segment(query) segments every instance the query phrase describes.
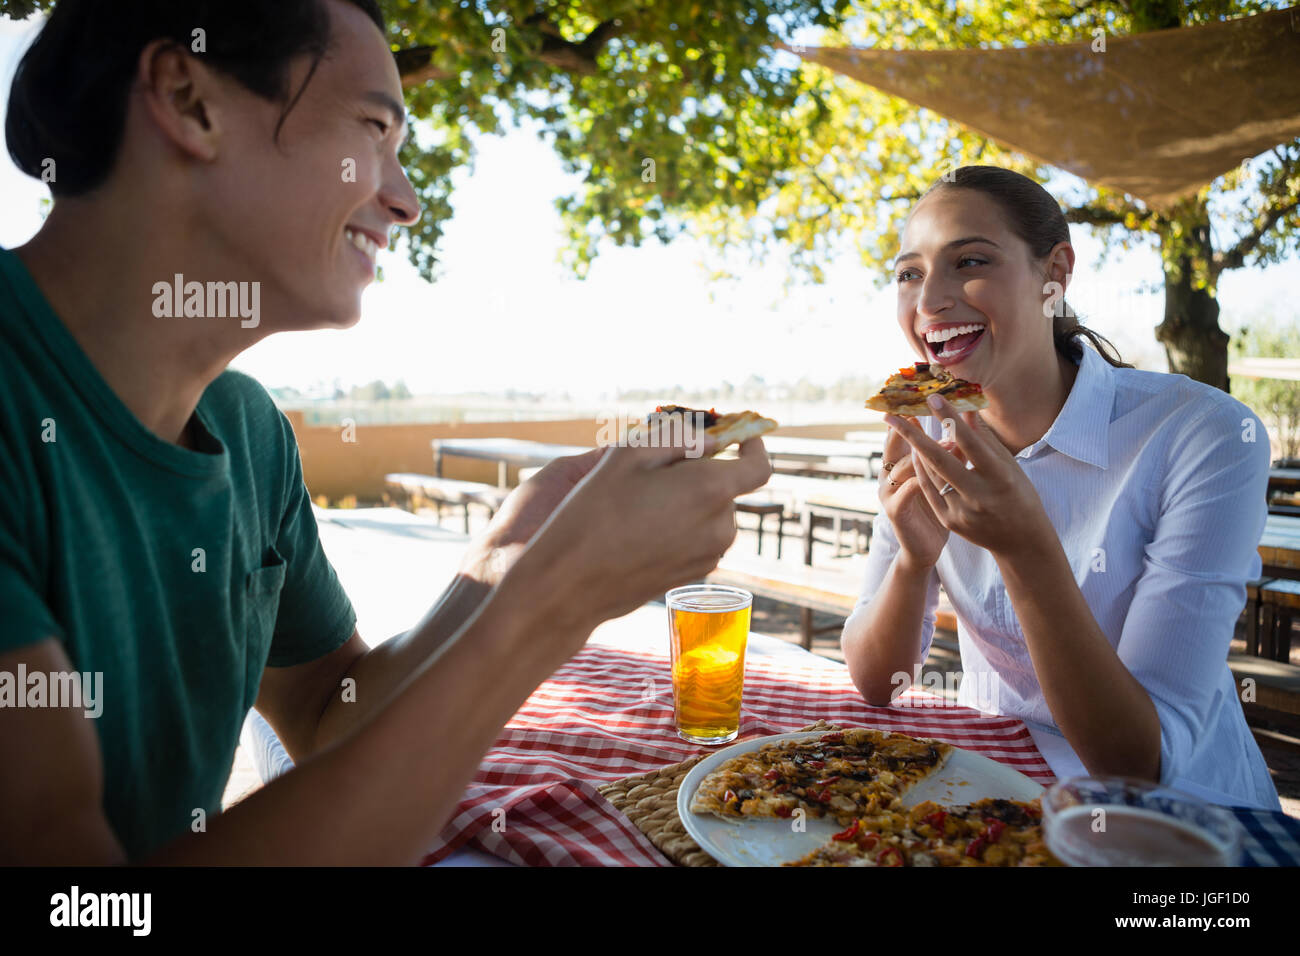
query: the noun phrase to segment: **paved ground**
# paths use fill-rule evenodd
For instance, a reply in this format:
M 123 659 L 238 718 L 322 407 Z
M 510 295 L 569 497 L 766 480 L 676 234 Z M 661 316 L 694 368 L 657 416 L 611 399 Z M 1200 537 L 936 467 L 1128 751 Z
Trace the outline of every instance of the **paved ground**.
M 395 580 L 386 575 L 382 588 L 371 587 L 373 570 L 364 550 L 350 546 L 350 532 L 323 524 L 321 536 L 331 560 L 357 606 L 360 631 L 365 638 L 398 633 L 419 617 L 437 595 L 430 592 L 430 581 L 449 581 L 466 539 L 456 532 L 460 519 L 447 516 L 445 533 L 414 532 L 398 546 L 408 549 L 412 558 L 408 578 Z M 1300 739 L 1256 734 L 1287 814 L 1300 818 Z M 796 643 L 800 640 L 798 609 L 761 598 L 754 601 L 751 629 Z M 225 795 L 226 807 L 261 786 L 250 756 L 240 747 Z M 816 613 L 813 626 L 832 628 L 815 639 L 813 652 L 842 662 L 838 631 L 843 619 Z M 815 564 L 861 566 L 861 557 L 834 557 L 832 545 L 818 543 L 813 551 Z M 926 670 L 959 671 L 960 660 L 949 660 L 936 648 L 927 662 Z M 734 547 L 743 554 L 754 553 L 753 533 L 743 528 Z M 783 551 L 783 562 L 796 563 L 803 561 L 797 541 L 791 539 Z M 772 541 L 769 533 L 764 542 L 765 555 L 772 557 Z

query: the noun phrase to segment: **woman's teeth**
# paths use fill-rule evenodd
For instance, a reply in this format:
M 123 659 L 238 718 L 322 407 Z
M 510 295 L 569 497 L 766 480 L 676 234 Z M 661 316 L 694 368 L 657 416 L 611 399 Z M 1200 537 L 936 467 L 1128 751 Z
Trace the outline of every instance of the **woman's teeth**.
M 378 244 L 363 233 L 357 232 L 351 229 L 345 229 L 345 237 L 349 242 L 373 260 L 376 258 L 379 248 Z
M 958 335 L 984 330 L 984 326 L 979 324 L 969 324 L 960 326 L 929 330 L 926 334 L 926 341 L 933 344 L 942 343 Z
M 951 359 L 973 348 L 985 328 L 982 324 L 975 323 L 928 330 L 925 334 L 925 339 L 933 355 L 939 359 Z M 952 342 L 951 348 L 944 343 Z M 961 342 L 953 341 L 961 337 Z

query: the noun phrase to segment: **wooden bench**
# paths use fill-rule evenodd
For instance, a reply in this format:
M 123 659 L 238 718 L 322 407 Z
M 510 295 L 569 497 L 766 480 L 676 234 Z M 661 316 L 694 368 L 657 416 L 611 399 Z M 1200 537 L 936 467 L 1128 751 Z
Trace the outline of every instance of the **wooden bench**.
M 410 511 L 425 505 L 434 505 L 440 522 L 444 505 L 462 508 L 465 535 L 470 533 L 469 506 L 474 504 L 486 507 L 490 519 L 496 512 L 510 491 L 482 483 L 456 480 L 415 473 L 393 473 L 385 476 L 386 496 L 396 505 Z
M 755 595 L 797 606 L 801 611 L 801 642 L 804 649 L 811 650 L 814 633 L 812 614 L 817 611 L 847 618 L 856 605 L 862 582 L 856 573 L 835 569 L 792 565 L 728 555 L 707 578 L 709 582 L 743 588 Z M 955 632 L 957 627 L 955 613 L 942 595 L 935 628 Z

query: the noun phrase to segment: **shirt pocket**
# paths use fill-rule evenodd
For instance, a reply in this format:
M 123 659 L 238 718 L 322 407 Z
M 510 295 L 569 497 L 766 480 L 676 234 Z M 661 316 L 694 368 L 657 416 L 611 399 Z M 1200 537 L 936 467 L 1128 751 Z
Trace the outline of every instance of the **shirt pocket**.
M 245 695 L 244 704 L 245 710 L 253 706 L 272 643 L 286 572 L 286 562 L 274 547 L 268 547 L 263 566 L 252 571 L 246 576 L 245 597 Z

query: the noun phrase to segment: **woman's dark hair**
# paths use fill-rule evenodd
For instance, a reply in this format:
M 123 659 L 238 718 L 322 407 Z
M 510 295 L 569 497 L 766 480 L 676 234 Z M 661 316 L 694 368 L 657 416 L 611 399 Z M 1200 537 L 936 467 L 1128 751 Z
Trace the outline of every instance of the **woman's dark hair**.
M 966 189 L 980 192 L 996 203 L 1002 211 L 1009 229 L 1027 245 L 1034 260 L 1043 261 L 1058 243 L 1070 240 L 1068 224 L 1056 200 L 1040 185 L 1033 180 L 1016 172 L 994 166 L 963 166 L 931 185 L 924 195 L 943 190 Z M 1053 321 L 1053 335 L 1057 351 L 1076 364 L 1082 357 L 1082 346 L 1076 339 L 1081 337 L 1090 341 L 1098 353 L 1112 366 L 1127 368 L 1134 367 L 1123 362 L 1113 344 L 1103 336 L 1079 323 L 1072 310 L 1061 297 Z
M 47 160 L 54 160 L 55 176 L 48 184 L 54 197 L 82 195 L 103 184 L 114 167 L 124 132 L 128 95 L 142 49 L 157 39 L 170 40 L 266 100 L 285 103 L 280 125 L 296 103 L 331 44 L 330 16 L 324 0 L 60 0 L 18 66 L 10 94 L 5 128 L 8 150 L 19 169 L 40 179 Z M 301 88 L 291 96 L 288 87 L 291 62 L 300 55 L 312 56 L 311 68 Z M 383 33 L 386 27 L 376 0 L 345 0 L 364 11 Z

